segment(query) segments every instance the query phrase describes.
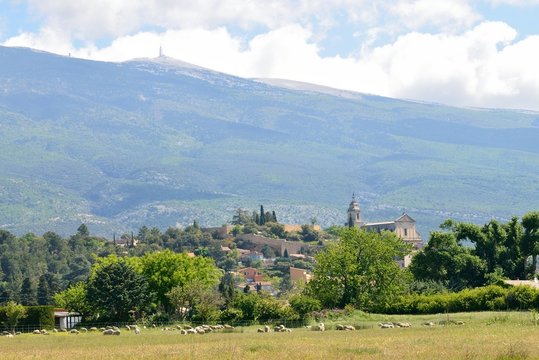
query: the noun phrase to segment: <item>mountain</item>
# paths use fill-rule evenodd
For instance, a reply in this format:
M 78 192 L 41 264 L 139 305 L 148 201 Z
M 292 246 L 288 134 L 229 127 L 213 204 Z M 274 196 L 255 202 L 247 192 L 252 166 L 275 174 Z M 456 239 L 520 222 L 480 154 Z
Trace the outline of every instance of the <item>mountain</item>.
M 165 227 L 197 221 L 204 226 L 219 225 L 231 219 L 235 208 L 257 209 L 260 204 L 277 212 L 280 221 L 307 223 L 314 217 L 323 225 L 342 224 L 346 221 L 346 209 L 354 191 L 359 198 L 366 221 L 394 219 L 405 209 L 416 220 L 424 236 L 446 218 L 482 222 L 494 217 L 503 219 L 539 208 L 539 114 L 527 111 L 468 109 L 379 97 L 284 80 L 246 79 L 227 75 L 165 57 L 116 63 L 88 61 L 21 48 L 0 47 L 0 227 L 18 233 L 52 231 L 71 234 L 82 221 L 88 224 L 92 232 L 103 234 L 133 230 L 143 225 Z

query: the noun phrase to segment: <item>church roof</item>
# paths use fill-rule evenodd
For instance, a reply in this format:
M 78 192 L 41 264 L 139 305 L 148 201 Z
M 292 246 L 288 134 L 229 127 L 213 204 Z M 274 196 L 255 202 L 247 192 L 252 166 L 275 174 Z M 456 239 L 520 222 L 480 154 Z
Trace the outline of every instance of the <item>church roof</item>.
M 391 225 L 395 223 L 395 221 L 386 221 L 384 222 L 374 222 L 366 223 L 365 226 L 374 226 L 387 225 Z
M 394 222 L 414 222 L 415 224 L 415 220 L 408 215 L 409 214 L 403 213 L 400 217 L 395 220 Z

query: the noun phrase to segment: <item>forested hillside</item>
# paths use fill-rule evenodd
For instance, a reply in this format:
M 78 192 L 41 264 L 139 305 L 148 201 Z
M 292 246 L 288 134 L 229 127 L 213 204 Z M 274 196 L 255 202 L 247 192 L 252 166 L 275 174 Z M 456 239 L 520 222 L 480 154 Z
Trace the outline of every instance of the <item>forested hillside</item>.
M 163 229 L 177 224 L 186 225 L 197 219 L 202 226 L 221 226 L 236 207 L 256 208 L 261 202 L 277 210 L 283 223 L 308 223 L 312 217 L 325 226 L 345 223 L 345 210 L 353 191 L 358 195 L 367 221 L 395 219 L 405 208 L 416 220 L 424 236 L 446 218 L 480 222 L 495 216 L 504 219 L 538 208 L 539 194 L 535 189 L 539 179 L 539 116 L 535 113 L 504 110 L 462 109 L 303 86 L 289 90 L 280 82 L 267 83 L 234 77 L 182 63 L 165 57 L 117 63 L 93 62 L 24 49 L 0 47 L 0 227 L 20 235 L 29 231 L 41 234 L 52 229 L 61 234 L 72 234 L 81 222 L 90 223 L 96 234 L 111 236 L 112 232 L 131 231 L 145 224 Z

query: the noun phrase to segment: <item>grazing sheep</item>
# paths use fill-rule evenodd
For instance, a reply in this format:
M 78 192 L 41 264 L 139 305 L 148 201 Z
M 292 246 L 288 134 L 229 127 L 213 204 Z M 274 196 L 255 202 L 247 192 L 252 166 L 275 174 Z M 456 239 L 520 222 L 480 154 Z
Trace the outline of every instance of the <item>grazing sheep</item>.
M 88 330 L 91 332 L 97 332 L 98 331 L 97 327 L 92 327 Z
M 184 329 L 189 330 L 193 328 L 189 325 L 185 325 L 184 328 Z
M 257 333 L 264 333 L 264 329 L 260 328 L 258 328 L 257 331 Z
M 430 327 L 435 326 L 434 322 L 430 321 L 432 322 L 427 322 L 423 323 L 424 326 L 428 326 Z
M 79 333 L 80 332 L 76 329 L 72 329 L 70 332 L 71 334 L 75 334 L 78 335 Z
M 222 327 L 224 327 L 224 329 L 228 329 L 229 330 L 234 329 L 234 327 L 228 324 L 226 324 Z
M 63 328 L 65 329 L 60 329 L 60 333 L 61 332 L 67 333 L 68 332 L 67 329 Z
M 88 331 L 88 329 L 84 327 L 81 327 L 79 331 L 82 332 L 87 333 Z
M 178 330 L 182 330 L 182 327 L 180 325 L 176 325 L 176 327 Z
M 319 323 L 321 324 L 316 325 L 311 328 L 311 330 L 316 331 L 325 331 L 325 327 L 324 323 Z
M 270 333 L 270 328 L 267 324 L 264 328 L 264 332 L 268 333 L 269 331 Z
M 15 336 L 13 334 L 9 333 L 6 335 L 4 335 L 8 338 L 12 338 Z
M 41 333 L 41 331 L 36 329 L 36 330 L 33 331 L 32 334 L 36 334 L 40 335 Z
M 183 329 L 181 331 L 180 329 L 180 334 L 185 335 L 188 333 L 187 330 Z
M 379 323 L 380 328 L 385 329 L 394 328 L 395 326 L 391 323 Z
M 393 324 L 396 325 L 394 326 L 401 328 L 408 328 L 412 326 L 408 323 L 398 322 Z
M 275 332 L 291 332 L 291 330 L 286 328 L 283 324 L 276 326 L 274 329 Z
M 354 331 L 357 329 L 354 326 L 350 325 L 345 325 L 344 328 L 345 331 Z
M 106 329 L 102 332 L 104 336 L 105 335 L 112 335 L 114 334 L 114 330 L 110 329 Z
M 118 337 L 121 333 L 122 332 L 118 329 L 119 330 L 113 330 L 113 334 L 111 335 L 118 335 Z
M 466 324 L 462 321 L 458 321 L 457 320 L 456 325 L 463 325 Z
M 55 327 L 53 330 L 54 333 L 57 333 L 58 331 Z
M 345 329 L 344 326 L 345 325 L 339 324 L 336 325 L 336 330 L 337 330 L 341 331 Z

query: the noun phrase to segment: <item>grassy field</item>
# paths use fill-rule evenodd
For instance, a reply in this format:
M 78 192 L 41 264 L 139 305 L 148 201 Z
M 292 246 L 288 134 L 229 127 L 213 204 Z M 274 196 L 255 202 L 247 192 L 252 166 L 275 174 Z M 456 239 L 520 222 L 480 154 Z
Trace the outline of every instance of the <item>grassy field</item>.
M 140 335 L 125 331 L 119 336 L 104 336 L 99 333 L 90 333 L 75 335 L 63 333 L 54 333 L 49 336 L 25 334 L 12 338 L 0 337 L 0 359 L 248 359 L 353 359 L 357 358 L 378 359 L 530 359 L 539 358 L 539 328 L 530 312 L 500 313 L 486 312 L 423 316 L 401 316 L 361 315 L 326 321 L 326 332 L 316 332 L 303 328 L 294 330 L 290 333 L 256 333 L 257 327 L 236 328 L 233 333 L 214 333 L 202 335 L 180 335 L 178 331 L 163 331 L 159 329 L 144 329 Z M 405 321 L 411 323 L 411 328 L 381 329 L 376 325 L 380 321 Z M 360 329 L 348 332 L 332 330 L 337 323 L 352 324 Z M 428 327 L 421 324 L 430 320 L 436 325 Z M 454 325 L 455 321 L 463 321 L 465 325 Z

